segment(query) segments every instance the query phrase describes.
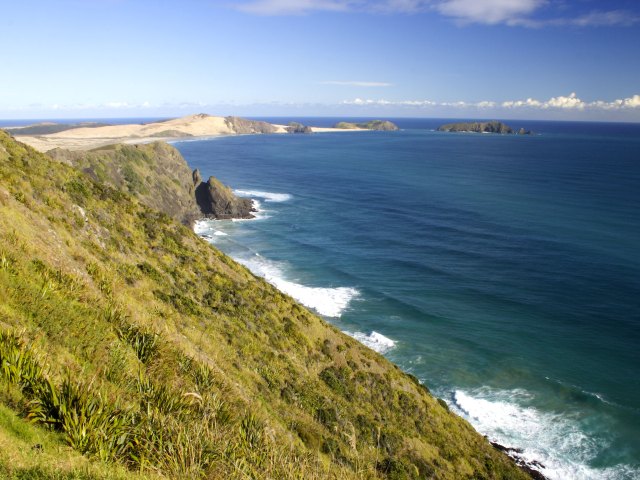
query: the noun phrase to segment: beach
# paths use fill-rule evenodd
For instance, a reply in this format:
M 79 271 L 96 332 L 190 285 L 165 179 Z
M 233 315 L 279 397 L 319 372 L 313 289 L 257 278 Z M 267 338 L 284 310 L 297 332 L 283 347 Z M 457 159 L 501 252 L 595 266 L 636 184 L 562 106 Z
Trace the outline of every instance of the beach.
M 273 124 L 250 120 L 239 119 L 247 123 L 248 127 L 243 125 L 245 130 L 238 129 L 229 119 L 234 117 L 213 116 L 204 114 L 196 114 L 169 120 L 147 123 L 137 123 L 89 127 L 72 128 L 56 133 L 37 135 L 21 134 L 21 128 L 14 129 L 10 132 L 21 141 L 42 152 L 46 152 L 56 148 L 61 148 L 71 150 L 88 150 L 116 143 L 137 144 L 158 141 L 200 140 L 215 137 L 244 134 L 260 133 L 281 134 L 288 134 L 287 125 Z M 327 127 L 311 127 L 311 132 L 316 133 L 325 133 L 363 131 L 368 130 L 360 128 L 350 130 Z

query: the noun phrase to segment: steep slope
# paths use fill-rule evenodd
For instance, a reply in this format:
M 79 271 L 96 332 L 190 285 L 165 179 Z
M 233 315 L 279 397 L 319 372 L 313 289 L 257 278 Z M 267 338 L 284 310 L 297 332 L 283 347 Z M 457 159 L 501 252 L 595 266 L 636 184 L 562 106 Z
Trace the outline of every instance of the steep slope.
M 136 196 L 147 206 L 163 212 L 187 225 L 200 216 L 200 211 L 195 200 L 195 189 L 192 171 L 176 149 L 163 142 L 155 142 L 150 144 L 130 145 L 117 144 L 97 148 L 87 152 L 56 149 L 46 152 L 50 157 L 60 162 L 66 163 L 84 172 L 95 180 Z
M 516 479 L 529 478 L 463 420 L 453 414 L 412 377 L 314 315 L 198 238 L 192 231 L 135 198 L 96 181 L 80 171 L 54 161 L 0 132 L 0 400 L 5 406 L 56 432 L 60 439 L 90 458 L 136 471 L 176 478 L 359 478 Z M 18 462 L 0 454 L 0 470 L 15 474 Z M 17 436 L 6 422 L 0 422 L 0 438 Z M 16 453 L 19 461 L 39 462 L 29 450 Z M 44 445 L 34 433 L 29 443 Z M 40 467 L 50 469 L 44 456 Z
M 253 205 L 250 199 L 236 197 L 231 190 L 213 177 L 203 183 L 198 170 L 192 171 L 178 150 L 164 142 L 133 145 L 117 144 L 100 147 L 89 151 L 72 151 L 58 148 L 48 151 L 47 155 L 55 160 L 72 166 L 77 169 L 81 170 L 95 180 L 135 196 L 145 205 L 162 212 L 186 225 L 192 225 L 194 221 L 205 216 L 215 218 L 252 218 Z

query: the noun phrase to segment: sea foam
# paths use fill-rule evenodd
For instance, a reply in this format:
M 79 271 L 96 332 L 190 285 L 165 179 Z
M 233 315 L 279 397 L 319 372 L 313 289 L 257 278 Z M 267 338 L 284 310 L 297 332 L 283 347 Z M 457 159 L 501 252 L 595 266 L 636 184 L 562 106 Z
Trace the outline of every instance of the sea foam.
M 337 287 L 333 288 L 308 286 L 285 279 L 283 264 L 268 260 L 256 253 L 253 257 L 247 259 L 235 258 L 238 262 L 244 265 L 257 275 L 262 277 L 281 291 L 289 295 L 304 305 L 315 310 L 320 314 L 329 317 L 340 317 L 352 299 L 359 295 L 358 289 L 348 287 Z
M 533 398 L 532 394 L 522 389 L 502 390 L 482 388 L 470 391 L 456 390 L 453 397 L 452 409 L 468 420 L 478 431 L 505 447 L 522 449 L 520 453 L 513 454 L 538 470 L 551 480 L 574 480 L 639 478 L 633 476 L 640 474 L 635 468 L 627 465 L 598 469 L 589 466 L 589 462 L 595 457 L 602 445 L 597 444 L 603 442 L 590 437 L 580 429 L 579 423 L 572 417 L 557 413 L 543 412 L 535 408 L 523 405 Z
M 373 331 L 368 335 L 361 332 L 354 332 L 344 331 L 344 333 L 352 337 L 373 350 L 379 353 L 383 354 L 395 347 L 396 343 L 395 341 L 377 332 Z
M 220 224 L 217 220 L 206 219 L 204 220 L 200 220 L 195 222 L 193 229 L 196 234 L 201 237 L 212 243 L 215 243 L 216 237 L 225 237 L 229 234 L 223 231 L 218 228 Z
M 253 190 L 246 190 L 238 189 L 233 191 L 237 195 L 251 197 L 256 197 L 264 199 L 267 202 L 274 202 L 278 203 L 288 201 L 293 197 L 287 193 L 278 193 L 261 191 Z

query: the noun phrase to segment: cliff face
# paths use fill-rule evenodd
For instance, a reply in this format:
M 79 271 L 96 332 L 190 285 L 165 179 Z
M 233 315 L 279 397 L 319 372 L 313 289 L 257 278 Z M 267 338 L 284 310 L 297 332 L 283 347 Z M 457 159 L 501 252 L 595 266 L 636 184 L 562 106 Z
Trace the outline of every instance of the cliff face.
M 195 190 L 191 170 L 182 156 L 175 148 L 163 142 L 155 142 L 150 144 L 130 145 L 119 144 L 107 146 L 86 152 L 55 149 L 46 153 L 55 160 L 66 163 L 82 171 L 98 182 L 104 183 L 124 192 L 134 195 L 147 206 L 163 212 L 185 224 L 190 224 L 201 215 L 195 199 Z
M 93 179 L 135 196 L 144 204 L 168 215 L 186 225 L 191 225 L 196 219 L 206 216 L 219 219 L 242 218 L 252 218 L 251 212 L 252 208 L 250 200 L 236 197 L 231 190 L 212 177 L 206 182 L 202 184 L 199 172 L 192 172 L 181 154 L 173 147 L 163 142 L 155 142 L 150 144 L 130 145 L 120 144 L 103 147 L 86 152 L 55 149 L 46 153 L 53 159 L 68 164 L 86 173 Z
M 0 477 L 8 478 L 90 478 L 204 478 L 463 479 L 528 479 L 513 462 L 430 394 L 427 388 L 380 356 L 334 328 L 215 249 L 167 215 L 149 207 L 132 194 L 114 188 L 11 139 L 0 130 L 0 442 Z M 192 188 L 199 176 L 185 173 Z M 72 448 L 76 456 L 67 461 Z
M 223 184 L 214 177 L 210 177 L 207 182 L 200 182 L 197 186 L 195 192 L 195 197 L 202 213 L 206 216 L 218 219 L 234 219 L 232 218 L 246 219 L 255 218 L 252 214 L 255 210 L 250 199 L 238 197 L 233 193 L 231 189 Z M 194 170 L 193 176 L 195 181 L 200 178 L 200 174 L 198 170 Z
M 275 126 L 269 123 L 262 121 L 250 120 L 238 117 L 230 116 L 225 118 L 225 120 L 232 130 L 239 134 L 258 134 L 275 133 L 279 130 Z

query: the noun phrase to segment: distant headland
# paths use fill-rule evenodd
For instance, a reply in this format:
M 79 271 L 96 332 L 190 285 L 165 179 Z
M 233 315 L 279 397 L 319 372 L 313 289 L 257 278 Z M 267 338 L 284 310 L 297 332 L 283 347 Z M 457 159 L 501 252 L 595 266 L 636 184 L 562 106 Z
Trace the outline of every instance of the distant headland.
M 345 122 L 338 122 L 332 127 L 336 129 L 359 130 L 365 130 L 388 131 L 395 131 L 399 129 L 395 124 L 389 121 L 377 120 L 374 120 L 366 122 L 359 123 Z
M 499 121 L 489 121 L 487 122 L 464 122 L 444 124 L 438 128 L 438 131 L 451 132 L 495 133 L 500 134 L 511 134 L 530 135 L 532 132 L 523 128 L 516 131 L 511 127 Z
M 378 120 L 357 124 L 342 122 L 331 128 L 307 126 L 294 122 L 287 125 L 282 125 L 232 116 L 223 117 L 200 113 L 179 118 L 147 123 L 116 125 L 89 122 L 81 123 L 48 123 L 5 129 L 12 135 L 21 141 L 43 152 L 58 148 L 73 150 L 88 150 L 116 143 L 137 144 L 160 140 L 171 141 L 189 138 L 193 139 L 229 135 L 252 134 L 276 134 L 334 132 L 380 130 L 398 130 L 397 126 L 388 121 Z

